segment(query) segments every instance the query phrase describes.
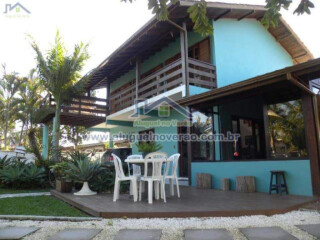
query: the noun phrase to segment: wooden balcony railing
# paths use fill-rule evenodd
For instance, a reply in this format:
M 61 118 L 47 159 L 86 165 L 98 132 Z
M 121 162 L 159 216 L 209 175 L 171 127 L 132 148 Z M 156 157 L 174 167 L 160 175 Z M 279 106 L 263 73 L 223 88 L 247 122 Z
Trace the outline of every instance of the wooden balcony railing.
M 83 96 L 74 96 L 64 101 L 62 105 L 61 112 L 63 113 L 67 113 L 79 115 L 84 115 L 100 117 L 106 117 L 107 113 L 107 109 L 106 104 L 107 104 L 107 100 L 102 98 Z M 55 104 L 54 100 L 51 96 L 50 99 L 49 105 L 54 106 Z
M 140 80 L 138 86 L 138 92 L 139 98 L 143 98 L 146 99 L 151 98 L 175 88 L 183 85 L 184 81 L 182 71 L 182 61 L 183 60 L 179 59 L 166 66 L 150 75 Z M 212 89 L 216 87 L 216 80 L 215 67 L 211 64 L 194 59 L 190 58 L 188 59 L 189 66 L 188 70 L 189 76 L 189 85 L 191 85 L 209 89 Z M 110 113 L 113 113 L 133 105 L 136 97 L 136 88 L 135 84 L 133 84 L 118 93 L 114 94 L 113 95 L 111 91 L 110 102 Z

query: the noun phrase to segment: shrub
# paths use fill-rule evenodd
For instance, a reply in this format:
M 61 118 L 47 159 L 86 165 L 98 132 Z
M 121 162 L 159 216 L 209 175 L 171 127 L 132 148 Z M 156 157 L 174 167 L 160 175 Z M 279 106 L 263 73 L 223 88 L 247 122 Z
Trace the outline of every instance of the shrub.
M 25 183 L 33 188 L 37 186 L 43 185 L 43 184 L 45 181 L 46 174 L 45 173 L 45 169 L 43 168 L 38 168 L 34 165 L 31 165 L 26 167 L 24 173 L 24 177 Z
M 4 167 L 9 165 L 10 163 L 10 157 L 9 159 L 7 155 L 1 158 L 0 159 L 0 169 L 3 169 Z
M 62 162 L 57 163 L 51 166 L 50 169 L 53 170 L 55 179 L 60 180 L 69 178 L 68 177 L 68 170 L 70 170 L 68 163 L 66 161 L 62 161 Z
M 26 166 L 21 165 L 19 166 L 7 166 L 0 170 L 0 177 L 3 184 L 11 187 L 18 188 L 22 187 L 22 186 L 24 182 L 24 173 L 26 169 Z
M 45 169 L 41 168 L 37 168 L 34 164 L 27 164 L 26 162 L 22 161 L 17 161 L 13 159 L 12 161 L 11 161 L 1 169 L 0 170 L 0 179 L 3 185 L 8 187 L 19 188 L 31 188 L 43 186 L 43 185 L 46 181 Z
M 68 165 L 69 169 L 67 172 L 68 177 L 74 181 L 77 182 L 87 182 L 91 180 L 101 169 L 101 165 L 96 161 L 91 161 L 87 158 L 86 158 L 82 160 L 78 160 L 75 162 L 69 162 Z
M 147 155 L 149 153 L 156 152 L 162 149 L 162 146 L 160 144 L 153 142 L 139 142 L 141 143 L 136 143 L 136 145 L 138 149 L 138 151 L 144 154 L 145 155 Z

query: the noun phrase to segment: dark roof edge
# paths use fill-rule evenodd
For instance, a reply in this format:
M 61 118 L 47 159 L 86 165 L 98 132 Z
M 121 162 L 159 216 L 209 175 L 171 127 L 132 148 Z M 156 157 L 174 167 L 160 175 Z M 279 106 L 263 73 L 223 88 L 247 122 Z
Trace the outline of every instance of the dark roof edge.
M 219 88 L 200 94 L 184 98 L 178 101 L 178 104 L 185 106 L 193 105 L 205 100 L 208 100 L 215 95 L 230 92 L 236 89 L 253 85 L 258 85 L 275 79 L 286 78 L 287 73 L 295 73 L 308 68 L 316 67 L 318 66 L 320 71 L 320 58 L 316 58 L 318 59 L 311 60 L 307 62 L 288 67 L 258 76 L 236 83 L 232 84 Z

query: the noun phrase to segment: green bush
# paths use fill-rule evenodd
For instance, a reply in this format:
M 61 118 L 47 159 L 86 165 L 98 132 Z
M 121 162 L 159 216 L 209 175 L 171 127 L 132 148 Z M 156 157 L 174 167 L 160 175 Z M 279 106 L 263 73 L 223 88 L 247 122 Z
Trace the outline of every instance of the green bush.
M 44 184 L 46 175 L 45 173 L 45 169 L 43 168 L 39 168 L 34 165 L 30 165 L 28 166 L 27 166 L 24 172 L 24 177 L 23 175 L 26 184 L 32 188 L 39 186 Z
M 20 188 L 33 188 L 43 186 L 46 182 L 46 176 L 44 168 L 39 168 L 34 165 L 30 163 L 28 164 L 24 161 L 18 161 L 17 159 L 11 158 L 3 167 L 0 171 L 0 178 L 2 185 L 7 187 Z
M 91 161 L 87 158 L 81 160 L 77 160 L 76 162 L 69 162 L 68 165 L 69 169 L 67 172 L 68 177 L 74 181 L 77 182 L 88 182 L 97 174 L 98 174 L 101 169 L 101 164 L 96 161 Z
M 10 164 L 10 157 L 9 159 L 7 155 L 1 158 L 0 159 L 0 169 L 2 169 L 6 166 Z
M 90 188 L 94 191 L 101 193 L 102 192 L 113 192 L 115 180 L 115 169 L 113 165 L 102 165 L 101 170 L 93 177 L 89 183 L 90 183 Z M 123 192 L 127 192 L 129 189 L 129 182 L 127 181 L 123 181 L 125 182 L 121 182 L 121 187 L 120 191 Z M 124 171 L 127 172 L 127 168 L 126 165 L 122 167 L 124 167 Z

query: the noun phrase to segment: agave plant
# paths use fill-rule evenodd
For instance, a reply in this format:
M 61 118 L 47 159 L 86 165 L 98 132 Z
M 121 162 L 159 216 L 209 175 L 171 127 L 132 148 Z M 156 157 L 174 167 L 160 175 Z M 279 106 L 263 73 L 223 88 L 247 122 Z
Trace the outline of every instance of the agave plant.
M 75 161 L 76 162 L 69 162 L 68 165 L 69 169 L 67 172 L 69 178 L 77 182 L 87 182 L 91 180 L 100 170 L 100 164 L 96 161 L 91 161 L 87 158 L 84 159 Z
M 10 164 L 10 157 L 9 159 L 7 155 L 1 158 L 0 159 L 0 169 L 2 169 Z
M 19 166 L 8 166 L 3 169 L 0 170 L 0 178 L 3 183 L 7 185 L 10 185 L 14 187 L 20 187 L 23 182 L 24 182 L 25 176 L 24 174 L 26 169 L 26 166 L 21 165 Z
M 161 145 L 154 142 L 141 142 L 136 144 L 137 147 L 139 152 L 142 152 L 144 156 L 148 154 L 149 153 L 156 152 L 162 149 L 162 146 Z
M 89 158 L 91 154 L 89 154 L 78 151 L 74 150 L 76 151 L 69 152 L 68 155 L 68 160 L 74 163 L 76 163 L 78 161 L 89 160 Z
M 44 181 L 46 175 L 45 174 L 45 169 L 43 168 L 38 168 L 34 165 L 29 165 L 31 166 L 26 167 L 24 173 L 24 177 L 26 182 L 30 184 L 33 188 L 36 185 L 42 184 Z

